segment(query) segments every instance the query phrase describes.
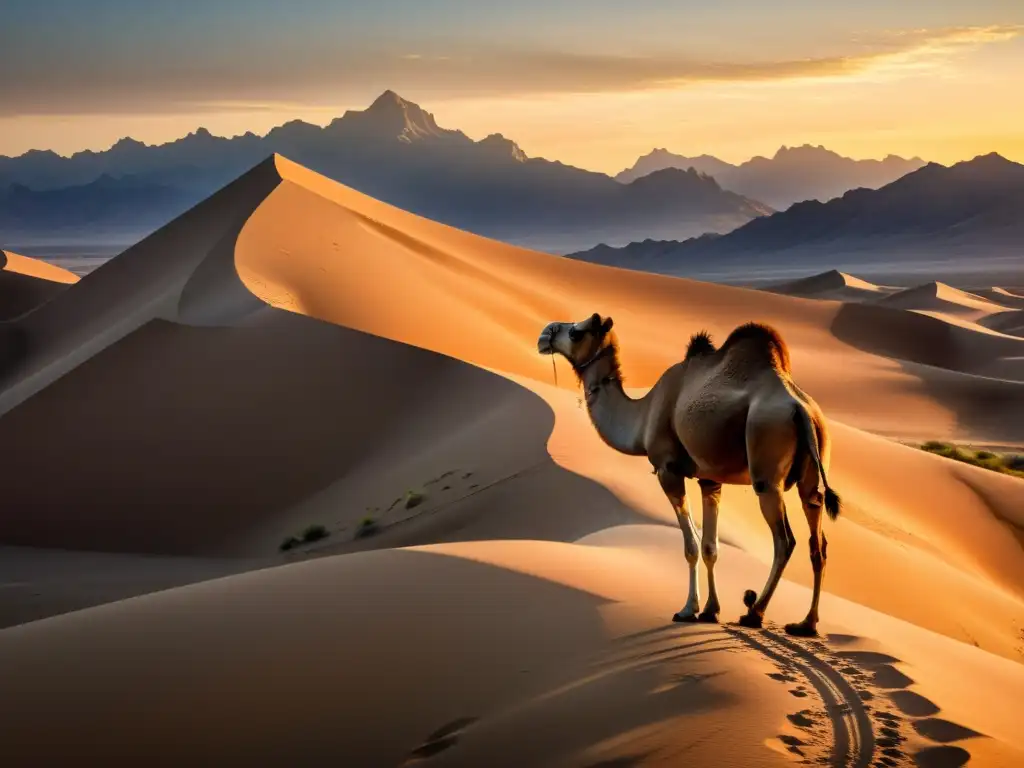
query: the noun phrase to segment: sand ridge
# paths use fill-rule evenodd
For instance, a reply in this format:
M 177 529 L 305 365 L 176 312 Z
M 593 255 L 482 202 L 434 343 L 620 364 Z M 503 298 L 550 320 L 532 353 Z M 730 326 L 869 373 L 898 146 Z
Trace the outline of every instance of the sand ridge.
M 1001 305 L 1012 308 L 1024 308 L 1024 289 L 995 286 L 987 288 L 974 288 L 970 292 Z
M 1001 311 L 1004 307 L 980 296 L 972 294 L 937 281 L 933 281 L 916 287 L 903 290 L 879 299 L 880 303 L 897 308 L 919 310 L 933 310 L 960 316 L 966 319 L 976 319 L 992 313 Z
M 826 272 L 772 286 L 766 289 L 777 293 L 808 298 L 849 301 L 872 300 L 896 292 L 896 288 L 878 285 L 850 274 L 835 269 Z
M 3 260 L 2 265 L 3 271 L 34 277 L 53 282 L 67 284 L 72 284 L 79 281 L 78 276 L 69 271 L 41 260 L 26 257 L 11 251 L 0 250 L 0 256 Z
M 0 391 L 0 478 L 12 503 L 1 510 L 3 529 L 36 546 L 160 553 L 276 566 L 119 601 L 0 630 L 0 729 L 9 754 L 103 756 L 110 762 L 196 759 L 331 760 L 363 765 L 656 765 L 707 753 L 723 765 L 789 765 L 793 759 L 862 765 L 911 759 L 1001 765 L 1024 754 L 1013 711 L 1024 690 L 1019 634 L 1024 624 L 1024 572 L 1020 555 L 1024 483 L 917 451 L 866 432 L 1024 440 L 1024 414 L 1012 410 L 1024 384 L 981 374 L 1020 358 L 1021 342 L 898 309 L 805 299 L 599 267 L 502 245 L 401 212 L 276 156 L 7 329 L 23 339 Z M 792 346 L 796 378 L 824 407 L 836 434 L 830 479 L 849 504 L 839 523 L 830 526 L 821 641 L 794 642 L 774 623 L 801 618 L 809 600 L 805 521 L 790 512 L 799 544 L 761 633 L 666 624 L 685 588 L 681 536 L 645 461 L 617 454 L 601 444 L 578 404 L 571 372 L 562 364 L 555 388 L 549 361 L 536 355 L 536 336 L 546 321 L 584 317 L 594 311 L 615 316 L 630 390 L 640 395 L 682 351 L 690 333 L 706 326 L 719 338 L 748 318 L 775 323 Z M 751 489 L 728 487 L 723 495 L 719 577 L 725 620 L 739 616 L 741 590 L 764 582 L 771 546 Z M 313 522 L 329 526 L 329 538 L 282 555 L 275 544 Z M 64 484 L 48 483 L 56 450 L 79 463 Z M 381 533 L 357 540 L 355 528 L 370 513 Z M 416 508 L 402 503 L 411 489 L 426 497 Z
M 79 279 L 75 274 L 54 265 L 9 251 L 0 250 L 0 321 L 16 318 L 36 308 Z
M 950 342 L 929 341 L 937 332 L 951 334 L 952 327 L 997 337 L 1021 338 L 1022 334 L 1017 305 L 1022 303 L 1006 288 L 978 288 L 968 291 L 935 282 L 904 289 L 890 286 L 879 286 L 838 270 L 831 271 L 763 288 L 761 290 L 809 299 L 863 305 L 856 310 L 844 308 L 840 313 L 855 314 L 863 321 L 874 311 L 867 308 L 874 306 L 934 318 L 940 322 L 931 328 L 930 333 L 920 334 L 921 325 L 916 326 L 910 346 L 919 353 L 909 357 L 909 361 L 935 364 L 936 360 L 950 358 L 945 348 L 951 346 Z M 1024 367 L 1016 354 L 981 355 L 984 360 L 976 367 L 966 367 L 960 353 L 961 363 L 940 362 L 940 367 L 952 367 L 989 377 L 1016 380 L 1024 379 Z M 972 334 L 971 339 L 961 350 L 968 358 L 977 355 L 983 347 L 973 341 L 978 337 Z M 878 340 L 879 334 L 869 331 L 869 347 Z M 920 353 L 926 349 L 931 354 L 931 360 L 920 359 Z M 897 322 L 898 315 L 889 313 L 891 327 Z M 901 324 L 914 321 L 903 319 Z M 881 317 L 876 317 L 875 322 L 881 322 Z

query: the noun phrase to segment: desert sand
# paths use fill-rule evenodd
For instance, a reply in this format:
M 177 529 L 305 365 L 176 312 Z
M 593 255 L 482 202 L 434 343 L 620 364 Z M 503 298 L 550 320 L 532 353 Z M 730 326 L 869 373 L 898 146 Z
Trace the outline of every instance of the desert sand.
M 69 285 L 78 281 L 78 276 L 66 270 L 43 261 L 23 256 L 14 252 L 0 250 L 0 320 L 7 320 L 20 316 L 44 303 Z
M 788 295 L 819 299 L 829 299 L 845 301 L 862 301 L 879 299 L 898 291 L 899 289 L 887 286 L 881 286 L 847 273 L 837 270 L 832 270 L 808 277 L 771 286 L 767 290 Z
M 1019 704 L 1024 694 L 1024 481 L 926 454 L 895 440 L 946 439 L 1013 445 L 1024 444 L 1024 339 L 896 306 L 804 298 L 601 267 L 493 242 L 402 212 L 276 156 L 33 311 L 0 326 L 5 361 L 0 393 L 0 542 L 0 737 L 22 766 L 98 756 L 108 764 L 197 763 L 490 766 L 788 765 L 795 761 L 845 765 L 1015 765 L 1024 760 Z M 791 346 L 795 379 L 823 406 L 835 436 L 829 480 L 845 500 L 844 515 L 825 529 L 830 543 L 819 640 L 793 640 L 779 628 L 806 612 L 811 580 L 806 527 L 794 493 L 787 494 L 798 545 L 760 632 L 738 629 L 742 590 L 763 584 L 771 557 L 770 537 L 750 488 L 727 486 L 723 491 L 718 575 L 723 625 L 672 625 L 687 589 L 681 534 L 646 460 L 619 455 L 601 443 L 580 406 L 572 371 L 536 354 L 537 333 L 549 320 L 579 320 L 595 311 L 614 317 L 629 388 L 641 395 L 702 327 L 719 339 L 748 319 L 775 324 Z M 280 553 L 280 541 L 318 523 L 330 536 Z M 374 518 L 377 535 L 356 536 L 366 517 Z
M 1006 308 L 988 299 L 953 287 L 944 283 L 934 281 L 926 284 L 896 292 L 881 299 L 880 303 L 888 306 L 950 316 L 970 321 L 977 321 L 985 317 L 1004 311 Z

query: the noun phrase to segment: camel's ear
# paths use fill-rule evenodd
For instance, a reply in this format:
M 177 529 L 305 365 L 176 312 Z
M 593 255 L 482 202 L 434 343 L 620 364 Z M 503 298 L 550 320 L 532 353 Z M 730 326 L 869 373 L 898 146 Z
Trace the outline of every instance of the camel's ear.
M 599 313 L 594 313 L 589 320 L 589 324 L 590 328 L 595 329 L 601 326 L 601 319 Z
M 601 327 L 603 334 L 607 334 L 613 327 L 613 320 L 609 315 L 604 321 Z

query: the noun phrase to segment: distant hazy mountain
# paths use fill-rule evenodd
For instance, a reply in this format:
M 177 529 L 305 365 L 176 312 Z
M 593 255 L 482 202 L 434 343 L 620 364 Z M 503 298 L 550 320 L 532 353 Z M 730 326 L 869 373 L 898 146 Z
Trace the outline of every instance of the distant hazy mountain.
M 296 120 L 276 128 L 262 138 L 251 133 L 229 139 L 214 136 L 202 128 L 179 140 L 155 147 L 125 138 L 105 152 L 81 152 L 67 158 L 51 152 L 32 151 L 16 158 L 0 157 L 0 239 L 9 242 L 55 234 L 89 237 L 129 228 L 137 238 L 175 216 L 275 152 L 370 195 L 410 211 L 489 237 L 560 252 L 607 242 L 622 244 L 649 234 L 669 238 L 686 238 L 706 231 L 725 232 L 772 211 L 766 205 L 722 189 L 714 179 L 700 173 L 668 169 L 628 184 L 620 184 L 608 176 L 525 155 L 513 141 L 496 134 L 475 142 L 460 131 L 440 128 L 431 113 L 387 90 L 366 110 L 350 111 L 323 128 Z
M 728 234 L 690 239 L 684 242 L 634 242 L 624 248 L 601 246 L 571 256 L 590 261 L 656 271 L 696 273 L 743 264 L 759 265 L 804 263 L 823 268 L 875 259 L 900 257 L 908 261 L 952 257 L 1024 256 L 1024 166 L 993 153 L 948 167 L 931 163 L 878 190 L 857 189 L 827 203 L 812 201 L 796 204 L 787 210 L 754 221 Z
M 713 156 L 705 154 L 695 157 L 687 157 L 673 153 L 663 148 L 656 148 L 646 155 L 639 157 L 633 167 L 624 170 L 615 176 L 616 180 L 626 184 L 654 172 L 670 168 L 685 169 L 693 168 L 697 171 L 715 177 L 720 182 L 728 173 L 736 170 L 737 166 L 721 160 Z
M 664 149 L 657 149 L 639 159 L 633 167 L 618 174 L 615 179 L 627 183 L 652 172 L 666 168 L 692 168 L 715 177 L 722 187 L 764 202 L 781 211 L 794 203 L 809 200 L 827 201 L 852 189 L 861 188 L 876 189 L 926 165 L 920 158 L 906 159 L 891 155 L 882 160 L 856 160 L 844 157 L 823 147 L 804 146 L 792 148 L 781 147 L 773 158 L 755 157 L 737 166 L 708 155 L 691 158 L 673 154 Z
M 87 184 L 46 190 L 33 190 L 17 183 L 0 192 L 0 232 L 18 233 L 25 239 L 31 239 L 32 233 L 49 234 L 81 230 L 98 237 L 108 233 L 114 236 L 130 233 L 141 234 L 151 231 L 166 222 L 168 216 L 181 215 L 194 201 L 195 195 L 187 190 L 140 181 L 135 177 L 114 178 L 105 174 Z

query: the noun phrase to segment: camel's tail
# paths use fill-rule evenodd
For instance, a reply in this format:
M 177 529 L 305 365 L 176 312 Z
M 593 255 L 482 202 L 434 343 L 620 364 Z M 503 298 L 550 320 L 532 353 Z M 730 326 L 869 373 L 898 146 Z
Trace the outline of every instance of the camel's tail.
M 802 403 L 796 402 L 793 417 L 802 438 L 816 466 L 825 489 L 824 498 L 824 505 L 829 518 L 834 521 L 838 518 L 841 510 L 841 500 L 838 494 L 833 491 L 828 482 L 821 460 L 816 432 L 809 414 Z

